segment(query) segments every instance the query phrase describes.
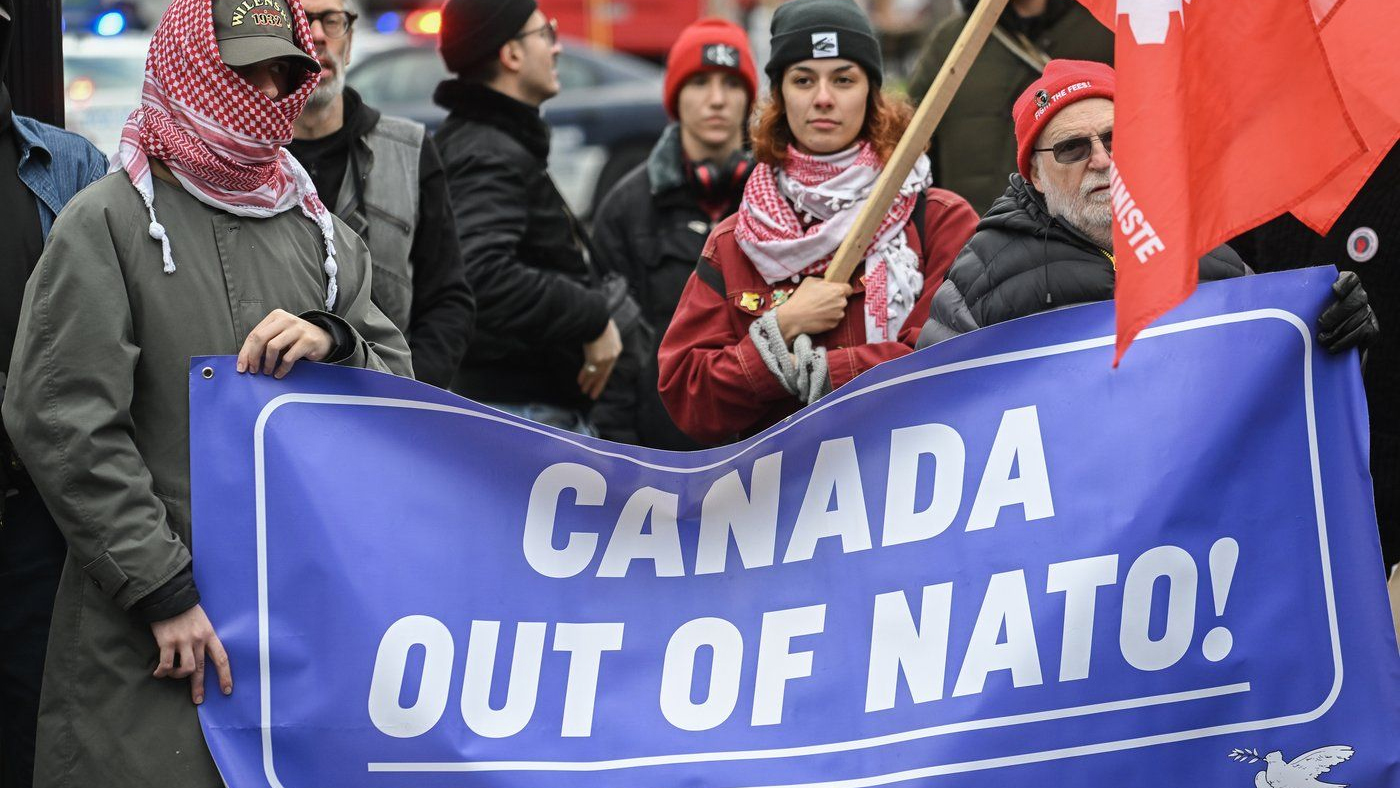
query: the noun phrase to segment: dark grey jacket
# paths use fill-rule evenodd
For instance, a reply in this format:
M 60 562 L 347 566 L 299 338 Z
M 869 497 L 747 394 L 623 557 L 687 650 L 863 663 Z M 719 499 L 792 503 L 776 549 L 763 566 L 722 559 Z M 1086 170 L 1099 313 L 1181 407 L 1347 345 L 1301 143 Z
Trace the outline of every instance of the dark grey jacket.
M 1012 174 L 1006 191 L 979 223 L 977 231 L 956 258 L 946 278 L 934 296 L 929 319 L 919 337 L 918 347 L 922 348 L 973 329 L 1064 306 L 1112 299 L 1116 274 L 1112 256 L 1074 228 L 1048 212 L 1042 195 L 1017 174 Z M 1248 274 L 1250 270 L 1237 253 L 1224 244 L 1200 259 L 1199 281 L 1220 280 Z

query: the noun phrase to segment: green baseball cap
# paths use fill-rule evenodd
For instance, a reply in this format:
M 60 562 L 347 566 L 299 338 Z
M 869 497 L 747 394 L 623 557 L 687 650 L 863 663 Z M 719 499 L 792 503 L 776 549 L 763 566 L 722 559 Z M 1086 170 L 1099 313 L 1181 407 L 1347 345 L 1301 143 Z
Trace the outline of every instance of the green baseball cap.
M 309 71 L 315 74 L 321 70 L 319 62 L 296 45 L 292 13 L 285 0 L 213 0 L 214 32 L 223 61 L 233 68 L 277 58 L 292 58 Z

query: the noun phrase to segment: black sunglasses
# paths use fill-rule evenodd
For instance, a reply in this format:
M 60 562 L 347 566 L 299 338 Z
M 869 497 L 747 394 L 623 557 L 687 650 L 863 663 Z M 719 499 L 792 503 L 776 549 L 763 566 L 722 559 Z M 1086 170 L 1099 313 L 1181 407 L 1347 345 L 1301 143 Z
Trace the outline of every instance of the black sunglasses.
M 1109 130 L 1101 134 L 1070 138 L 1057 143 L 1048 148 L 1033 149 L 1034 152 L 1052 152 L 1055 161 L 1062 164 L 1071 164 L 1087 160 L 1093 153 L 1093 140 L 1098 138 L 1107 153 L 1112 154 L 1112 145 L 1113 131 Z

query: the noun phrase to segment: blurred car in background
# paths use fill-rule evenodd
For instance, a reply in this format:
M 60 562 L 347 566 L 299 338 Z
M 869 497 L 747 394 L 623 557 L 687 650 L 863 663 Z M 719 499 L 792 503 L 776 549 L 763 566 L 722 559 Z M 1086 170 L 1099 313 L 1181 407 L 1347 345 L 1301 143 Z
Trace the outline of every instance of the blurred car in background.
M 65 126 L 94 143 L 105 154 L 110 155 L 115 152 L 122 127 L 130 113 L 138 106 L 142 88 L 148 39 L 145 35 L 115 36 L 65 36 L 63 42 Z
M 544 105 L 544 117 L 553 130 L 549 168 L 563 196 L 578 215 L 588 219 L 596 203 L 623 175 L 645 160 L 668 121 L 662 101 L 664 71 L 650 62 L 625 54 L 598 49 L 564 37 L 558 67 L 562 92 Z M 124 122 L 140 101 L 149 33 L 129 31 L 109 36 L 88 34 L 63 36 L 66 127 L 90 139 L 107 156 L 115 152 Z M 428 14 L 411 15 L 397 32 L 357 27 L 353 62 L 346 77 L 370 105 L 386 113 L 412 118 L 435 130 L 448 113 L 431 101 L 436 84 L 450 77 L 436 51 L 435 11 Z
M 595 49 L 578 41 L 564 38 L 558 64 L 561 93 L 543 105 L 543 116 L 552 129 L 549 169 L 563 195 L 577 215 L 587 218 L 597 202 L 619 178 L 645 159 L 668 122 L 662 101 L 663 70 L 646 61 L 620 53 Z M 354 63 L 347 73 L 347 80 L 363 97 L 366 103 L 388 114 L 411 118 L 435 130 L 448 112 L 431 101 L 436 84 L 450 77 L 436 50 L 434 37 L 402 36 L 402 43 L 365 56 L 357 49 Z

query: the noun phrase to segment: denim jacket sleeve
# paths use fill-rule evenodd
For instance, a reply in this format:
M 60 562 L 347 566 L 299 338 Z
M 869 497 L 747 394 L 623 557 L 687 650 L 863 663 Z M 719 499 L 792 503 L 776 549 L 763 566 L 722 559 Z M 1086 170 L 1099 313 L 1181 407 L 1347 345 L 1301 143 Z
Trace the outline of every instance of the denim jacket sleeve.
M 21 143 L 19 177 L 36 196 L 43 233 L 46 239 L 57 215 L 74 195 L 103 176 L 108 170 L 108 159 L 89 141 L 78 135 L 23 116 L 13 115 L 13 122 Z

